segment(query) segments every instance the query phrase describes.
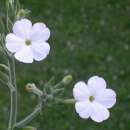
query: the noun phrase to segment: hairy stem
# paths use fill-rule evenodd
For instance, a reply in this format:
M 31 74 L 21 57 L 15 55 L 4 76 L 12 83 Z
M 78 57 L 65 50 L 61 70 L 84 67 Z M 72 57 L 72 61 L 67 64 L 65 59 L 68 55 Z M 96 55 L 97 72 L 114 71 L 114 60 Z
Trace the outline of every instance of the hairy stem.
M 6 49 L 4 44 L 3 47 L 7 55 L 8 60 L 9 74 L 9 81 L 8 86 L 10 90 L 10 113 L 8 126 L 8 130 L 13 130 L 14 126 L 16 122 L 17 114 L 17 89 L 16 82 L 15 67 L 15 61 L 13 55 L 11 55 Z M 10 20 L 11 22 L 10 18 L 12 18 L 14 22 L 15 18 L 15 0 L 7 0 L 5 1 L 6 9 L 6 23 L 5 21 L 6 27 L 5 25 L 6 29 L 6 33 L 9 33 L 10 31 Z
M 19 128 L 23 128 L 24 127 L 28 124 L 36 117 L 41 113 L 42 109 L 44 106 L 45 105 L 42 99 L 42 96 L 39 96 L 38 99 L 38 104 L 33 111 L 22 120 L 16 123 L 15 126 L 15 127 Z
M 39 106 L 37 106 L 32 112 L 21 121 L 17 123 L 16 123 L 15 127 L 19 128 L 23 128 L 24 127 L 32 121 L 36 116 L 40 114 L 41 111 L 41 107 Z
M 15 64 L 13 56 L 9 61 L 9 65 L 10 71 L 9 70 L 10 75 L 9 73 L 10 77 L 10 83 L 12 84 L 9 84 L 10 92 L 10 115 L 8 127 L 8 130 L 13 130 L 14 126 L 16 122 L 17 114 L 17 90 L 16 83 L 15 68 Z

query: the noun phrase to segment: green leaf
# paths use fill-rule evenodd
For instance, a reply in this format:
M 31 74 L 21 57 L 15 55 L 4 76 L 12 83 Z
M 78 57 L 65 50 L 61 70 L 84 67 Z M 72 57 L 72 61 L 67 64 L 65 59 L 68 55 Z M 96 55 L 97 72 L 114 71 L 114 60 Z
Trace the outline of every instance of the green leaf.
M 0 64 L 0 69 L 1 71 L 5 71 L 9 72 L 9 67 L 4 64 Z
M 5 73 L 1 71 L 0 72 L 0 79 L 6 83 L 9 81 L 9 76 Z
M 4 32 L 5 28 L 5 26 L 3 22 L 3 16 L 0 16 L 0 31 L 3 32 Z

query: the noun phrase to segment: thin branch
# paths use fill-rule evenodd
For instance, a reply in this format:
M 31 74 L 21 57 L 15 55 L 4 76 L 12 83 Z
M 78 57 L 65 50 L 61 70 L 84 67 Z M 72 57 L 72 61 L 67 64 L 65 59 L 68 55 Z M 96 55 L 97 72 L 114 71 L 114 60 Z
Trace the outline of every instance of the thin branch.
M 32 121 L 36 116 L 40 114 L 41 110 L 41 106 L 38 105 L 34 110 L 32 113 L 31 113 L 21 121 L 17 123 L 16 123 L 15 127 L 19 128 L 23 128 L 24 127 Z
M 10 114 L 9 123 L 8 130 L 12 130 L 10 129 L 13 128 L 16 122 L 17 114 L 17 89 L 16 84 L 15 69 L 15 64 L 13 56 L 11 60 L 10 58 L 9 64 L 9 68 L 10 72 L 9 70 L 10 82 L 9 86 L 10 90 Z

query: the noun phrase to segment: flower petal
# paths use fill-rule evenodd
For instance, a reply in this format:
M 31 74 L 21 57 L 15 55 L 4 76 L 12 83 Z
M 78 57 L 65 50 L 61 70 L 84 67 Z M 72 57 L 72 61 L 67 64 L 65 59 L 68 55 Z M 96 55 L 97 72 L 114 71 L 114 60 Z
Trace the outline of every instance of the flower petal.
M 46 26 L 45 24 L 41 23 L 37 23 L 33 25 L 32 30 L 31 36 L 31 40 L 35 42 L 42 42 L 47 41 L 50 36 L 50 31 Z
M 103 121 L 108 119 L 110 115 L 109 111 L 106 109 L 108 108 L 106 108 L 100 104 L 96 102 L 93 102 L 92 105 L 92 110 L 91 119 L 94 121 L 99 123 Z
M 31 48 L 27 46 L 23 47 L 19 52 L 16 52 L 15 57 L 16 59 L 24 63 L 32 63 L 33 61 L 33 54 Z
M 87 100 L 89 98 L 90 94 L 87 86 L 85 82 L 81 81 L 77 82 L 79 83 L 76 83 L 73 89 L 73 95 L 75 99 L 76 100 L 80 101 Z
M 89 89 L 94 96 L 96 94 L 99 89 L 100 92 L 101 89 L 105 89 L 106 87 L 106 81 L 102 78 L 98 76 L 95 76 L 91 77 L 88 81 L 88 85 Z
M 32 28 L 32 24 L 30 20 L 26 19 L 24 19 L 16 21 L 13 27 L 13 32 L 18 36 L 25 39 L 29 39 L 30 37 L 30 33 Z
M 18 37 L 12 33 L 9 33 L 6 37 L 6 47 L 9 51 L 13 53 L 19 51 L 24 45 L 24 40 Z
M 116 102 L 116 93 L 111 89 L 106 89 L 99 91 L 95 98 L 96 101 L 100 103 L 104 106 L 108 108 L 110 108 L 114 106 Z
M 50 45 L 49 44 L 45 42 L 46 43 L 34 43 L 33 41 L 32 46 L 33 56 L 36 61 L 40 61 L 46 58 L 49 53 L 50 49 Z
M 92 111 L 91 107 L 91 103 L 88 101 L 81 101 L 80 103 L 80 101 L 76 103 L 75 106 L 76 112 L 78 113 L 81 118 L 86 119 L 90 117 Z

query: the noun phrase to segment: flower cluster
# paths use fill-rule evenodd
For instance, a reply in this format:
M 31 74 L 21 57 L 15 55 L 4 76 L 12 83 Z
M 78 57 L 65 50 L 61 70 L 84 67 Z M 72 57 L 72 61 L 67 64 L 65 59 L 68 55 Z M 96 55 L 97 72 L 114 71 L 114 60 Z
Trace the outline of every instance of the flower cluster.
M 50 49 L 50 46 L 47 41 L 49 39 L 50 35 L 50 31 L 45 24 L 41 23 L 35 23 L 33 26 L 31 21 L 27 19 L 23 19 L 16 21 L 13 26 L 13 33 L 11 33 L 7 34 L 6 39 L 6 46 L 9 51 L 13 54 L 15 58 L 21 62 L 26 63 L 31 63 L 35 60 L 40 61 L 46 58 L 49 53 Z M 106 88 L 106 81 L 102 78 L 98 76 L 94 76 L 89 79 L 87 83 L 83 81 L 79 81 L 79 82 L 75 84 L 73 91 L 73 95 L 76 102 L 75 105 L 76 112 L 78 113 L 81 118 L 86 119 L 90 118 L 94 121 L 97 122 L 101 122 L 109 118 L 110 114 L 109 110 L 108 109 L 114 106 L 116 102 L 116 93 L 111 89 Z M 42 95 L 38 89 L 33 85 L 33 90 L 32 87 L 27 89 L 35 92 Z M 62 82 L 67 83 L 71 80 L 71 76 L 66 77 L 68 78 L 64 78 Z

